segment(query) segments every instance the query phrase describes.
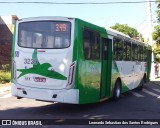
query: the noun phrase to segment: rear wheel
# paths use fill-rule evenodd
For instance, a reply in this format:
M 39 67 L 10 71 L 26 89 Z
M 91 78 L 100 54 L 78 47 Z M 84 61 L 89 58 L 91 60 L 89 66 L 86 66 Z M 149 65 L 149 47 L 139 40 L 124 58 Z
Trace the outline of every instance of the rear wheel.
M 120 99 L 121 91 L 121 84 L 119 80 L 117 80 L 115 84 L 113 95 L 114 100 L 119 100 Z

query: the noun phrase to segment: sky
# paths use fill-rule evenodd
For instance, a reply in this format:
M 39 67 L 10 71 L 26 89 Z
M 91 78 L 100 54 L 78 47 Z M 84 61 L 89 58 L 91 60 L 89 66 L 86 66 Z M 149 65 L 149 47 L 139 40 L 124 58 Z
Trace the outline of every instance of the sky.
M 34 17 L 41 16 L 57 16 L 74 17 L 79 18 L 97 25 L 104 27 L 109 27 L 114 25 L 117 23 L 123 24 L 127 24 L 132 27 L 136 28 L 141 33 L 145 36 L 148 36 L 146 35 L 147 27 L 147 7 L 146 3 L 132 4 L 105 4 L 101 5 L 97 4 L 93 5 L 70 5 L 40 4 L 6 4 L 0 3 L 0 15 L 4 16 L 5 15 L 16 15 L 20 18 Z M 135 1 L 143 1 L 141 0 L 0 0 L 0 2 L 10 2 L 23 1 L 32 2 L 36 1 L 41 2 L 90 2 L 117 2 L 124 1 L 128 2 Z M 156 25 L 156 5 L 157 4 L 153 3 L 151 5 L 153 21 L 154 21 L 153 25 Z

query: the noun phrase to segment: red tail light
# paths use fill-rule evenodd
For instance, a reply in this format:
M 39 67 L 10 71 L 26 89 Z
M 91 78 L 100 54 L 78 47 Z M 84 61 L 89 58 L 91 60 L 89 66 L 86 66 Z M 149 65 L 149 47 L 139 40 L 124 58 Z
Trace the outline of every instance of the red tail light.
M 147 67 L 147 63 L 146 64 L 145 62 L 144 67 Z
M 70 67 L 68 80 L 68 84 L 69 86 L 73 84 L 75 73 L 75 68 L 76 64 L 77 63 L 73 62 Z
M 16 80 L 16 63 L 13 59 L 12 66 L 12 79 L 15 80 Z

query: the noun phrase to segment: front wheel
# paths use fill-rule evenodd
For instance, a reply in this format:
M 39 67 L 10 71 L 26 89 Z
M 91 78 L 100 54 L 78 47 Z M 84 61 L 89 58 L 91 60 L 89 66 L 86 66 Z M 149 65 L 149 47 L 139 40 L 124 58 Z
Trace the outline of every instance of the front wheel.
M 113 96 L 114 100 L 119 100 L 120 99 L 121 91 L 121 84 L 119 80 L 117 81 L 116 81 L 114 89 Z

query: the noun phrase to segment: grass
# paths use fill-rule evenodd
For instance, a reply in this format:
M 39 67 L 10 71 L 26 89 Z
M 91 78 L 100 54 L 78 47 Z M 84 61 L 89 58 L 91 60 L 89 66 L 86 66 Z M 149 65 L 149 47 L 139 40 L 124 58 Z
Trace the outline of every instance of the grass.
M 11 79 L 11 72 L 7 71 L 8 72 L 2 71 L 0 71 L 0 83 L 9 83 Z

